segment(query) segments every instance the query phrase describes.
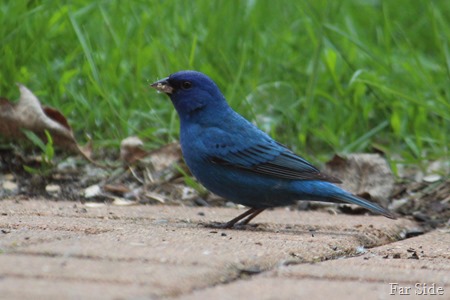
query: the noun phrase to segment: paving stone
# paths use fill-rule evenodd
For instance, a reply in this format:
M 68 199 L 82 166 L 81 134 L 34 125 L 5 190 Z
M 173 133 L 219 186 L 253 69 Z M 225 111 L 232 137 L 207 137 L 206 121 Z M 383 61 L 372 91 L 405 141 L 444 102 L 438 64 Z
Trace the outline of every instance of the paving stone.
M 103 205 L 92 207 L 73 202 L 40 200 L 18 201 L 2 200 L 0 205 L 0 295 L 8 295 L 7 299 L 50 299 L 148 299 L 166 297 L 192 297 L 212 295 L 217 299 L 227 299 L 228 295 L 245 295 L 253 298 L 272 299 L 287 298 L 309 290 L 303 286 L 295 287 L 290 283 L 307 281 L 308 286 L 315 282 L 322 282 L 327 287 L 317 291 L 325 293 L 342 281 L 347 289 L 335 294 L 344 299 L 348 292 L 359 292 L 352 288 L 355 272 L 366 271 L 370 280 L 374 275 L 369 270 L 364 271 L 365 263 L 380 261 L 394 263 L 394 259 L 384 259 L 373 247 L 395 242 L 407 231 L 419 227 L 413 221 L 405 219 L 391 220 L 377 216 L 330 215 L 324 212 L 298 212 L 283 208 L 266 211 L 254 220 L 257 225 L 229 230 L 213 228 L 213 222 L 225 222 L 238 215 L 242 210 L 227 208 L 156 206 L 119 206 Z M 360 259 L 362 263 L 354 263 L 340 273 L 342 277 L 336 276 L 341 265 L 332 265 L 345 259 L 336 259 L 366 252 L 372 255 L 369 259 L 359 258 L 349 258 L 345 261 Z M 385 289 L 385 285 L 360 277 L 359 284 L 375 294 Z M 268 291 L 269 287 L 283 287 L 284 294 Z M 329 264 L 329 272 L 319 267 L 323 264 Z M 434 260 L 443 259 L 439 250 Z M 245 286 L 242 291 L 234 290 L 239 286 Z M 224 289 L 226 293 L 222 295 L 217 292 Z M 245 294 L 246 290 L 254 294 Z
M 287 266 L 281 266 L 263 274 L 254 276 L 247 280 L 236 281 L 230 284 L 207 288 L 177 297 L 177 299 L 226 299 L 251 298 L 257 293 L 259 299 L 389 299 L 393 298 L 414 299 L 450 299 L 450 232 L 437 230 L 433 232 L 417 237 L 370 249 L 363 255 L 357 257 L 345 258 L 315 263 L 309 263 Z M 418 258 L 411 258 L 413 251 L 419 251 Z

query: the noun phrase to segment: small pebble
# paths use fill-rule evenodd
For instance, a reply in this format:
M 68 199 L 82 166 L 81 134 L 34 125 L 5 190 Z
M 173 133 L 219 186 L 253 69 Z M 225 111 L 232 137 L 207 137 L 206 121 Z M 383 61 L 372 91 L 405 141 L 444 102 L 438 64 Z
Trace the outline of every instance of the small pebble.
M 61 187 L 58 185 L 50 184 L 46 186 L 45 189 L 48 193 L 59 193 L 61 191 Z
M 436 174 L 431 174 L 429 175 L 428 175 L 424 177 L 423 176 L 423 181 L 429 183 L 431 183 L 441 180 L 442 177 L 440 175 Z

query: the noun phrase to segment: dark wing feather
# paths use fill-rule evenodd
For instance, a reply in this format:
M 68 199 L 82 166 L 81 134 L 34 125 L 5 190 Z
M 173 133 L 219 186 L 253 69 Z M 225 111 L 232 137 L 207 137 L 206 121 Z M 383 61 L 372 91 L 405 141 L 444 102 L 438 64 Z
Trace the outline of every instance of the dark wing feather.
M 232 150 L 225 155 L 214 156 L 209 159 L 214 163 L 245 170 L 256 173 L 285 179 L 300 180 L 318 180 L 327 181 L 340 184 L 340 180 L 329 175 L 322 173 L 307 161 L 294 153 L 284 146 L 277 143 L 269 143 L 267 144 L 256 144 L 251 147 L 232 152 Z

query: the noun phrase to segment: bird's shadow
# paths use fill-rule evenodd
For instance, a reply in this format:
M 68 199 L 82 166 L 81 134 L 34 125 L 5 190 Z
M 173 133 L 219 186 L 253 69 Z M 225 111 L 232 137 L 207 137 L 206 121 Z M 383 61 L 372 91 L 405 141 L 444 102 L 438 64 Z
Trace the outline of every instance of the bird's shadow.
M 233 227 L 229 228 L 225 227 L 226 223 L 214 222 L 200 222 L 196 225 L 199 227 L 216 230 L 222 230 L 254 232 L 267 233 L 298 235 L 309 235 L 314 238 L 317 235 L 342 236 L 359 236 L 364 235 L 364 232 L 360 230 L 344 229 L 339 231 L 334 228 L 330 227 L 303 225 L 269 224 L 260 223 L 242 224 L 237 223 Z

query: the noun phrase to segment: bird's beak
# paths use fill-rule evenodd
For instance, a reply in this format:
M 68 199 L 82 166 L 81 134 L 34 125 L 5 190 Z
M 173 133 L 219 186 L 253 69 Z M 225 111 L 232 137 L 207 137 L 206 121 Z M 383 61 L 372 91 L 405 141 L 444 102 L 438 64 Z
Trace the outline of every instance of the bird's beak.
M 173 90 L 173 89 L 172 85 L 171 87 L 168 81 L 168 77 L 151 84 L 150 86 L 156 89 L 157 91 L 162 92 L 168 94 L 172 94 Z

